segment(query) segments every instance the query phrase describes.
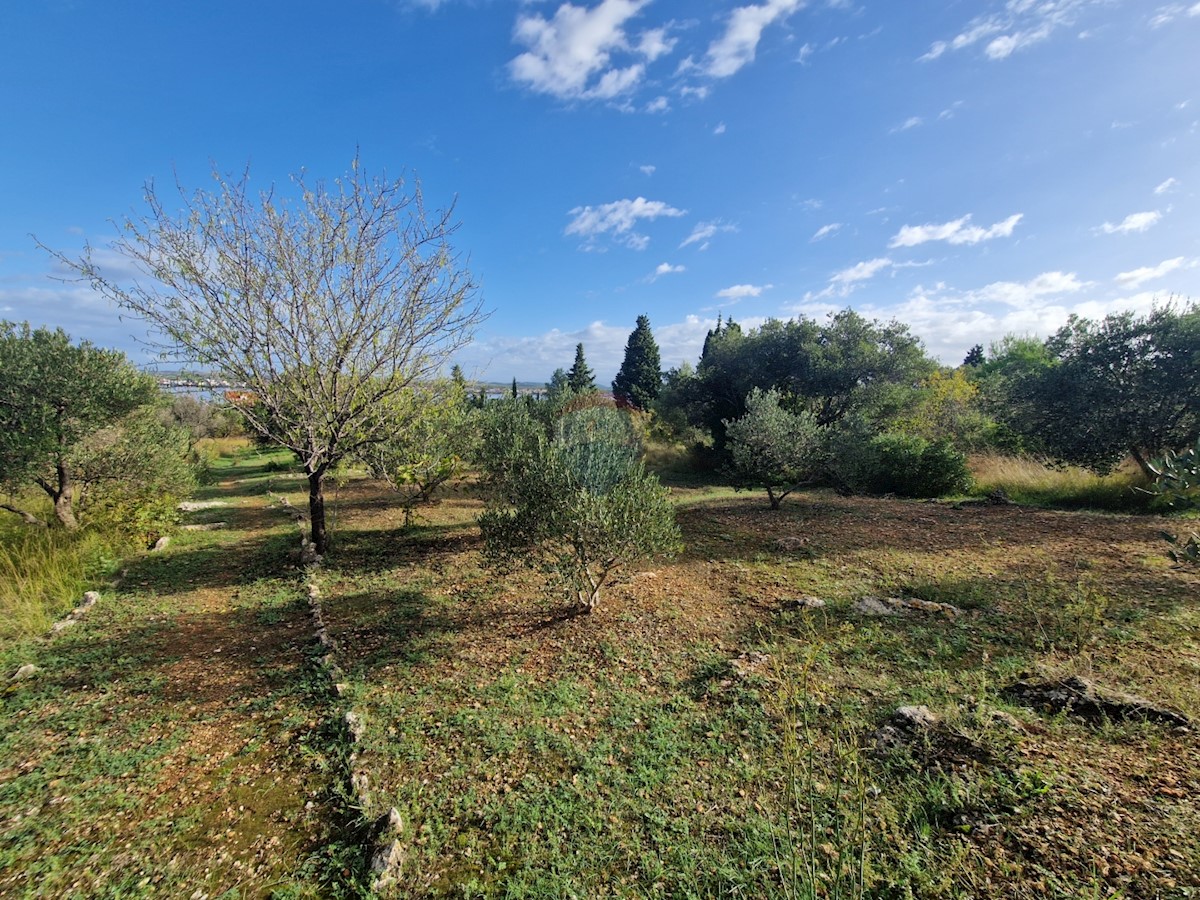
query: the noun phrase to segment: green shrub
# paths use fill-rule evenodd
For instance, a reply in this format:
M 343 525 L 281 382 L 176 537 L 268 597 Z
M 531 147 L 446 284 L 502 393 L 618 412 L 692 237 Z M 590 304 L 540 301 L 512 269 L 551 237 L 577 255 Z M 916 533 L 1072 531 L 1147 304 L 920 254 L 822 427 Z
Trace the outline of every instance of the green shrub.
M 557 422 L 555 430 L 555 444 L 563 463 L 578 484 L 592 494 L 604 496 L 626 477 L 640 456 L 640 444 L 628 415 L 612 407 L 595 406 L 583 408 L 565 415 Z
M 492 569 L 505 570 L 517 565 L 535 568 L 557 577 L 580 612 L 591 613 L 599 603 L 602 588 L 620 567 L 651 556 L 676 552 L 681 538 L 666 491 L 638 460 L 634 432 L 622 413 L 612 409 L 586 408 L 566 415 L 557 423 L 554 438 L 550 440 L 522 403 L 512 402 L 490 409 L 482 447 L 490 497 L 479 522 L 485 543 L 484 555 Z
M 844 442 L 841 449 L 849 457 L 841 463 L 843 476 L 852 488 L 875 494 L 895 494 L 900 496 L 918 498 L 935 497 L 969 490 L 971 483 L 966 457 L 947 441 L 930 441 L 915 435 L 885 433 L 872 438 L 866 443 Z
M 177 504 L 194 490 L 197 482 L 197 467 L 186 430 L 163 420 L 152 407 L 143 407 L 113 426 L 99 430 L 80 445 L 73 458 L 80 487 L 79 511 L 87 525 L 106 531 L 115 531 L 146 547 L 178 522 Z

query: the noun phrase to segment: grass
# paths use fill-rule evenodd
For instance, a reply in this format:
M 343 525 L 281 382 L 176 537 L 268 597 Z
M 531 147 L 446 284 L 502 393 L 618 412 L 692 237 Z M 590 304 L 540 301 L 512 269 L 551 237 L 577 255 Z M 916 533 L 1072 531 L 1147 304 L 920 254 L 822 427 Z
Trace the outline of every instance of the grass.
M 196 442 L 195 451 L 201 458 L 209 460 L 222 459 L 230 460 L 236 457 L 243 456 L 254 447 L 250 438 L 239 436 L 234 437 L 204 438 Z
M 1122 512 L 1144 511 L 1150 508 L 1150 497 L 1136 489 L 1147 487 L 1148 482 L 1133 462 L 1128 462 L 1111 474 L 1102 476 L 1089 470 L 1073 466 L 1051 466 L 1030 458 L 982 454 L 971 458 L 970 465 L 977 493 L 986 494 L 1001 490 L 1012 500 L 1019 503 L 1052 508 L 1108 510 Z
M 1154 522 L 1142 517 L 799 493 L 771 512 L 762 495 L 695 483 L 674 490 L 686 551 L 626 574 L 592 616 L 573 617 L 543 579 L 526 571 L 502 578 L 482 567 L 474 486 L 448 491 L 409 528 L 393 496 L 349 472 L 333 488 L 333 550 L 316 576 L 349 690 L 336 702 L 319 674 L 300 579 L 285 566 L 298 538 L 288 518 L 265 508 L 267 490 L 303 507 L 304 485 L 283 455 L 244 454 L 218 460 L 201 497 L 226 503 L 194 513 L 194 521 L 227 521 L 226 530 L 183 535 L 168 551 L 136 561 L 121 593 L 64 636 L 0 648 L 0 666 L 36 662 L 44 674 L 0 691 L 0 894 L 122 896 L 366 896 L 365 826 L 396 807 L 404 823 L 397 897 L 944 898 L 1197 897 L 1200 864 L 1200 753 L 1191 734 L 1144 722 L 1090 722 L 1011 705 L 1002 689 L 1020 678 L 1077 674 L 1200 717 L 1198 573 L 1170 569 Z M 883 619 L 859 615 L 852 604 L 869 595 L 951 603 L 962 612 Z M 927 705 L 939 724 L 898 741 L 886 731 L 897 707 Z M 350 704 L 366 726 L 352 759 L 335 702 Z M 347 809 L 350 767 L 368 776 L 364 808 Z M 821 609 L 797 609 L 801 596 L 824 599 Z
M 0 641 L 14 640 L 46 632 L 54 622 L 79 603 L 85 591 L 96 587 L 115 572 L 118 555 L 126 549 L 119 540 L 93 531 L 72 534 L 59 530 L 12 526 L 0 531 Z
M 1187 736 L 1140 724 L 1087 725 L 1010 706 L 1000 690 L 1026 672 L 1087 674 L 1114 688 L 1147 695 L 1194 715 L 1199 711 L 1193 576 L 1167 568 L 1152 525 L 1138 519 L 1002 507 L 971 508 L 807 493 L 772 513 L 760 496 L 705 489 L 681 490 L 678 510 L 688 549 L 679 559 L 631 576 L 593 617 L 570 618 L 531 574 L 499 579 L 479 566 L 474 498 L 463 494 L 427 510 L 425 525 L 407 532 L 362 482 L 345 486 L 342 532 L 322 580 L 328 615 L 367 730 L 359 757 L 373 784 L 367 818 L 398 808 L 406 824 L 407 859 L 396 896 L 549 897 L 1074 897 L 1099 885 L 1103 895 L 1169 896 L 1200 867 L 1197 813 L 1184 794 L 1159 793 L 1200 777 L 1200 759 Z M 892 621 L 862 618 L 850 604 L 868 594 L 931 599 L 961 607 L 960 617 L 918 616 Z M 896 706 L 928 704 L 941 719 L 936 731 L 900 746 L 880 746 L 879 732 Z M 783 601 L 804 595 L 827 599 L 818 612 L 789 612 Z
M 194 514 L 199 520 L 219 514 L 227 529 L 179 535 L 167 551 L 129 558 L 127 577 L 75 626 L 50 640 L 14 638 L 0 649 L 0 820 L 0 897 L 361 897 L 354 880 L 363 869 L 362 844 L 344 805 L 345 727 L 332 713 L 332 689 L 320 668 L 304 591 L 289 558 L 296 542 L 294 525 L 266 508 L 265 490 L 290 491 L 302 483 L 292 475 L 267 471 L 273 459 L 247 455 L 221 461 L 222 483 L 205 488 L 202 496 L 224 504 Z M 40 670 L 27 680 L 7 681 L 7 674 L 30 662 Z

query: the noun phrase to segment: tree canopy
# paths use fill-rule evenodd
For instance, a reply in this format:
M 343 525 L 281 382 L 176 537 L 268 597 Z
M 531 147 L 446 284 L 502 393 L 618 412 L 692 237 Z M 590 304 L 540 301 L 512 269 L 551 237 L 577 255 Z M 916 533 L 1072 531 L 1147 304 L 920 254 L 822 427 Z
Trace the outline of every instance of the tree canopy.
M 1128 312 L 1110 315 L 1099 321 L 1076 317 L 1045 342 L 1015 339 L 1003 343 L 980 369 L 986 394 L 992 378 L 993 411 L 1044 451 L 1061 460 L 1105 472 L 1115 467 L 1126 455 L 1132 455 L 1149 478 L 1154 476 L 1148 461 L 1161 452 L 1185 447 L 1200 437 L 1200 308 L 1192 306 L 1179 310 L 1166 305 L 1141 316 Z
M 51 330 L 4 322 L 0 324 L 0 482 L 11 491 L 29 483 L 42 489 L 53 503 L 56 522 L 69 530 L 78 526 L 74 505 L 77 494 L 79 466 L 76 457 L 87 439 L 155 399 L 159 391 L 152 378 L 136 369 L 121 352 L 99 348 L 84 340 L 76 345 L 62 329 Z M 0 507 L 31 521 L 36 518 L 8 502 Z
M 190 194 L 180 187 L 181 211 L 173 213 L 150 183 L 146 190 L 147 213 L 125 219 L 112 248 L 136 266 L 142 277 L 125 283 L 103 271 L 90 247 L 79 261 L 54 253 L 105 295 L 149 323 L 161 351 L 175 358 L 216 370 L 255 395 L 258 403 L 241 407 L 250 427 L 271 442 L 295 452 L 308 478 L 312 541 L 319 554 L 327 550 L 323 480 L 331 466 L 387 437 L 391 404 L 412 385 L 435 375 L 452 352 L 468 342 L 483 316 L 477 285 L 450 242 L 457 228 L 450 209 L 428 210 L 418 184 L 408 188 L 403 180 L 368 176 L 356 159 L 349 174 L 328 184 L 300 174 L 291 179 L 291 191 L 251 192 L 248 170 L 237 180 L 214 173 L 215 188 Z
M 627 340 L 622 366 L 612 384 L 612 390 L 615 398 L 639 409 L 648 409 L 659 394 L 662 382 L 661 360 L 658 346 L 651 330 L 649 319 L 646 315 L 639 315 L 636 321 L 636 327 Z
M 693 380 L 672 384 L 672 398 L 686 407 L 693 423 L 710 431 L 717 452 L 725 452 L 725 424 L 746 414 L 746 399 L 752 389 L 778 389 L 793 409 L 809 411 L 821 427 L 836 424 L 855 412 L 879 416 L 892 413 L 907 402 L 916 385 L 937 368 L 926 355 L 919 340 L 901 323 L 868 320 L 851 310 L 843 310 L 821 323 L 803 317 L 787 321 L 769 320 L 760 327 L 745 333 L 735 321 L 725 321 L 709 332 Z

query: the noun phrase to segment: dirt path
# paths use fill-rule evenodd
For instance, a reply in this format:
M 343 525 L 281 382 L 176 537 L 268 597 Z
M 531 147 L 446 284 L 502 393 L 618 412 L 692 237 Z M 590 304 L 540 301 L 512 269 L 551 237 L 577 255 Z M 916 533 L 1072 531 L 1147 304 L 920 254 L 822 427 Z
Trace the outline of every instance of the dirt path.
M 265 487 L 291 489 L 290 481 L 249 467 L 233 471 L 207 495 L 228 504 L 191 514 L 195 521 L 227 520 L 227 530 L 183 535 L 168 549 L 134 562 L 120 590 L 108 592 L 82 623 L 50 642 L 30 646 L 25 656 L 42 670 L 35 679 L 7 688 L 0 710 L 0 896 L 168 896 L 195 897 L 330 896 L 344 866 L 335 842 L 342 805 L 337 793 L 340 735 L 330 724 L 329 687 L 312 659 L 317 649 L 299 576 L 288 563 L 296 532 L 286 518 L 266 508 Z

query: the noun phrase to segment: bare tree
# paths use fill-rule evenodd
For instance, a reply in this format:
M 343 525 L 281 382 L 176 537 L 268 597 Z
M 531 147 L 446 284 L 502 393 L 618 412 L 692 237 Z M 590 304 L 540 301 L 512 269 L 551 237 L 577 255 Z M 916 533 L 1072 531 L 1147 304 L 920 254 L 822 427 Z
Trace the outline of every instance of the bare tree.
M 248 169 L 236 180 L 214 172 L 215 189 L 190 193 L 180 186 L 181 210 L 171 212 L 149 183 L 146 190 L 147 213 L 124 219 L 111 249 L 134 264 L 140 276 L 126 280 L 106 273 L 90 245 L 79 260 L 49 251 L 120 307 L 149 322 L 153 342 L 166 358 L 213 369 L 254 394 L 258 401 L 241 408 L 251 428 L 297 455 L 308 479 L 312 543 L 319 554 L 328 550 L 322 481 L 332 465 L 386 438 L 392 401 L 416 382 L 436 375 L 450 354 L 468 342 L 484 317 L 478 287 L 450 240 L 457 228 L 450 209 L 427 211 L 418 183 L 407 189 L 404 180 L 367 176 L 355 158 L 351 172 L 329 185 L 293 175 L 290 196 L 250 192 Z

